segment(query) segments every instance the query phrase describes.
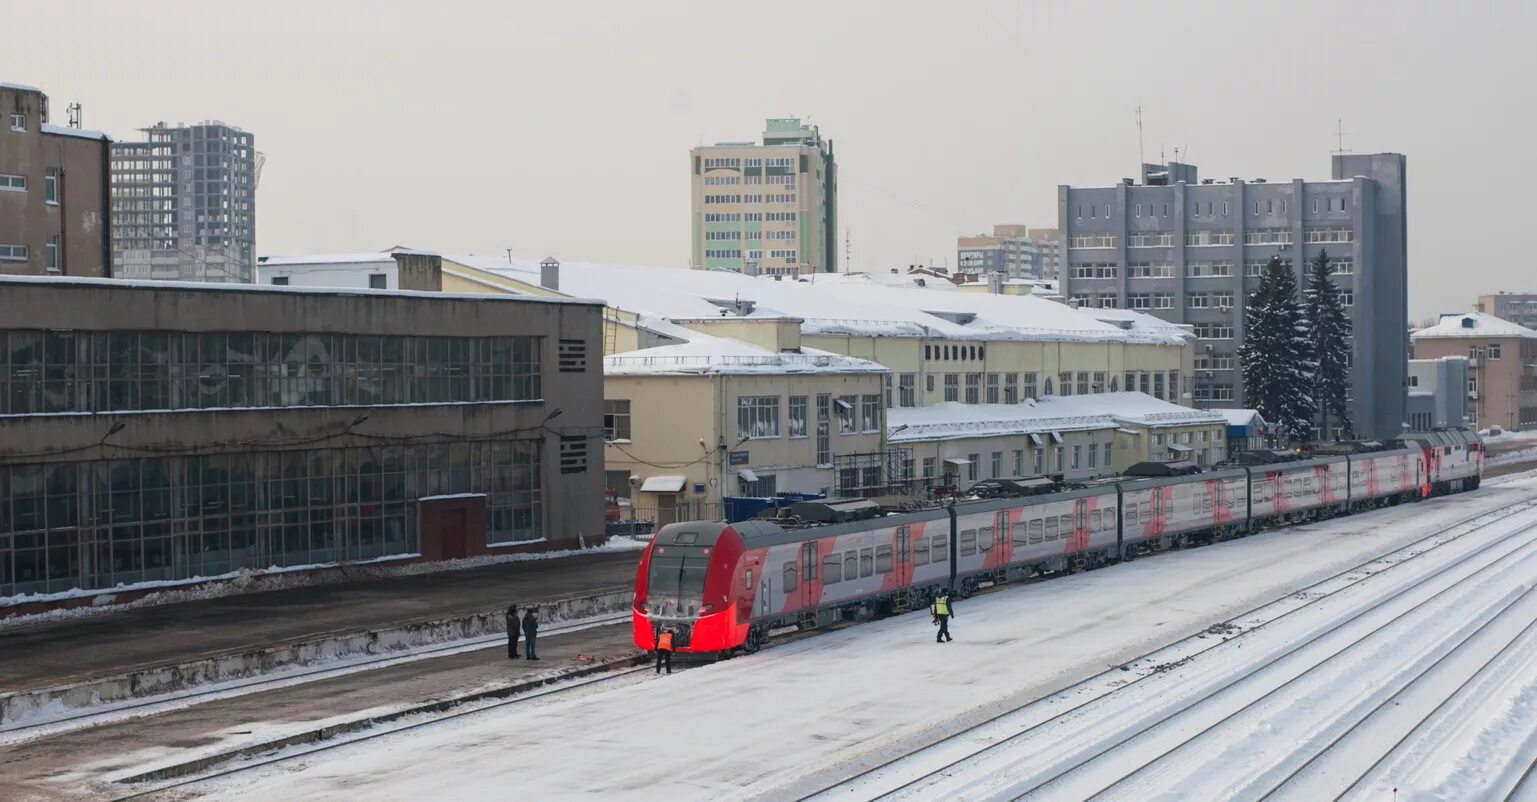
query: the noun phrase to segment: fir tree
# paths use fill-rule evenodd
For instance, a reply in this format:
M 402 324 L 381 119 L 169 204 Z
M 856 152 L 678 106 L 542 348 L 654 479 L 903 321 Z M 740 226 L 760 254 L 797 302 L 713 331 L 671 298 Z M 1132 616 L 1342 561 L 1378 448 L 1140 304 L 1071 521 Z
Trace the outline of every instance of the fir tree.
M 1239 355 L 1245 388 L 1245 402 L 1275 427 L 1285 441 L 1306 440 L 1313 432 L 1314 406 L 1312 393 L 1314 372 L 1308 326 L 1298 299 L 1295 278 L 1278 257 L 1273 257 L 1265 268 L 1257 294 L 1247 306 L 1245 336 Z
M 1351 323 L 1342 303 L 1339 290 L 1330 276 L 1328 252 L 1322 251 L 1311 262 L 1305 294 L 1305 313 L 1310 323 L 1311 357 L 1316 366 L 1314 389 L 1314 399 L 1322 418 L 1322 430 L 1327 437 L 1331 414 L 1338 419 L 1340 428 L 1348 437 L 1354 434 L 1347 401 L 1349 386 L 1349 350 L 1346 340 L 1350 333 Z

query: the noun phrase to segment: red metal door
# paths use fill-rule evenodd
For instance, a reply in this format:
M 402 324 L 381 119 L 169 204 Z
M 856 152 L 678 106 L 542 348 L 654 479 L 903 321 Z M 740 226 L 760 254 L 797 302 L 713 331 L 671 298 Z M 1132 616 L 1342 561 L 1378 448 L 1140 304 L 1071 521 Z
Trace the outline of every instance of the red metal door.
M 464 509 L 446 510 L 440 519 L 442 527 L 440 531 L 441 559 L 463 558 L 467 555 L 466 538 L 466 518 Z

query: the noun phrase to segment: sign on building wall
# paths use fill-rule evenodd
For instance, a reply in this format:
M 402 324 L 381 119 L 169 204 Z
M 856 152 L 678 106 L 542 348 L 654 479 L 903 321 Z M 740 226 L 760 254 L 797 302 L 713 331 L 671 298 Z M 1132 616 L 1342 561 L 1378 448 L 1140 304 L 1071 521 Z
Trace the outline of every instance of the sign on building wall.
M 749 464 L 749 451 L 732 451 L 729 455 L 729 464 L 733 466 L 740 465 L 745 465 Z
M 975 268 L 984 266 L 986 262 L 985 252 L 976 250 L 958 251 L 958 266 L 963 269 L 968 267 Z

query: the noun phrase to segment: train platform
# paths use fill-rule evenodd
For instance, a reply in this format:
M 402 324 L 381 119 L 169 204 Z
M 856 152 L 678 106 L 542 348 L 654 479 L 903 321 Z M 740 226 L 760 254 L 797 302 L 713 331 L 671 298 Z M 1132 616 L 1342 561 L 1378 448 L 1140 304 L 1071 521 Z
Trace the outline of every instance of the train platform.
M 177 667 L 175 673 L 186 674 L 201 661 L 222 660 L 228 662 L 260 651 L 270 663 L 277 647 L 320 643 L 352 633 L 411 632 L 413 625 L 437 623 L 459 635 L 483 634 L 500 628 L 500 612 L 509 602 L 523 605 L 627 592 L 632 583 L 640 551 L 618 551 L 504 563 L 468 569 L 376 579 L 352 583 L 290 588 L 121 610 L 102 614 L 16 625 L 0 630 L 0 696 L 33 689 L 78 685 L 106 677 L 127 677 L 159 667 Z

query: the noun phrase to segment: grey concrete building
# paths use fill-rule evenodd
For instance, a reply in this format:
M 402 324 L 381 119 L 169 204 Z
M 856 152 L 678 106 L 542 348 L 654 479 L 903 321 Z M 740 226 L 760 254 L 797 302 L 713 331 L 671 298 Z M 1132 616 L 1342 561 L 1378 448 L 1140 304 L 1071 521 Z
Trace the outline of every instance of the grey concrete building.
M 143 140 L 112 144 L 113 274 L 120 278 L 251 283 L 255 273 L 255 193 L 260 165 L 252 134 L 216 121 L 192 125 L 157 124 L 144 130 Z
M 1427 431 L 1433 428 L 1471 425 L 1473 421 L 1469 408 L 1469 399 L 1467 391 L 1470 359 L 1458 356 L 1408 360 L 1408 386 L 1406 420 L 1410 431 Z
M 595 542 L 603 537 L 601 302 L 533 297 L 30 277 L 0 277 L 0 597 L 210 576 L 246 569 L 417 556 L 428 560 Z
M 1130 179 L 1108 187 L 1058 187 L 1059 225 L 1066 248 L 1061 283 L 1063 295 L 1083 306 L 1129 307 L 1192 326 L 1199 341 L 1191 397 L 1198 406 L 1226 408 L 1243 406 L 1243 389 L 1236 353 L 1244 337 L 1244 304 L 1257 288 L 1263 265 L 1274 255 L 1288 262 L 1301 280 L 1308 260 L 1326 249 L 1352 318 L 1352 399 L 1357 433 L 1370 437 L 1398 436 L 1404 424 L 1407 356 L 1406 165 L 1401 153 L 1334 155 L 1331 180 L 1271 182 L 1236 178 L 1198 180 L 1194 165 L 1172 164 L 1160 169 L 1145 168 L 1142 184 Z
M 99 277 L 110 275 L 108 178 L 108 139 L 104 134 L 50 123 L 49 97 L 38 87 L 0 82 L 0 275 L 61 275 Z

